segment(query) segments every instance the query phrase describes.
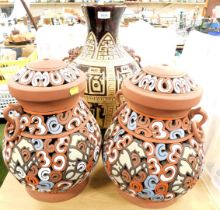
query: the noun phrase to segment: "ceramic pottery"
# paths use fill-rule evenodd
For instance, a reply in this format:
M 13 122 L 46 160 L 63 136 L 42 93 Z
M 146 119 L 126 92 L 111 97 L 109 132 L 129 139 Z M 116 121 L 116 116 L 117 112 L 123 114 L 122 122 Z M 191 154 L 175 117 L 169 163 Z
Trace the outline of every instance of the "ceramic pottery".
M 148 208 L 158 208 L 165 207 L 171 204 L 179 197 L 184 194 L 195 185 L 202 171 L 204 154 L 203 149 L 203 135 L 202 124 L 206 121 L 207 116 L 201 108 L 191 108 L 199 103 L 202 93 L 201 88 L 193 82 L 191 78 L 183 72 L 174 69 L 174 67 L 163 65 L 145 67 L 139 72 L 130 77 L 125 79 L 122 85 L 122 89 L 117 95 L 123 94 L 126 100 L 117 111 L 115 115 L 112 123 L 107 130 L 104 139 L 103 160 L 106 171 L 111 180 L 118 186 L 123 197 L 137 205 Z M 200 121 L 195 120 L 195 115 L 200 115 Z
M 129 75 L 140 69 L 139 65 L 136 62 L 126 51 L 123 47 L 118 44 L 118 39 L 117 37 L 120 19 L 125 9 L 125 7 L 121 5 L 95 5 L 89 6 L 82 6 L 86 19 L 87 17 L 88 34 L 86 42 L 81 53 L 73 62 L 74 65 L 82 71 L 87 73 L 87 87 L 85 93 L 85 97 L 88 103 L 91 104 L 91 110 L 100 126 L 101 129 L 105 129 L 110 124 L 113 114 L 116 109 L 116 104 L 114 96 L 116 92 L 120 89 L 122 80 Z
M 5 163 L 9 170 L 19 182 L 25 185 L 28 192 L 31 196 L 39 200 L 50 202 L 56 202 L 66 200 L 79 194 L 85 187 L 88 181 L 89 174 L 96 164 L 99 157 L 101 142 L 101 136 L 99 127 L 96 121 L 82 97 L 84 91 L 86 87 L 86 78 L 85 74 L 76 68 L 61 61 L 57 60 L 41 60 L 30 63 L 9 81 L 9 92 L 17 99 L 18 104 L 9 104 L 4 111 L 4 116 L 7 121 L 4 132 L 4 136 L 3 155 Z

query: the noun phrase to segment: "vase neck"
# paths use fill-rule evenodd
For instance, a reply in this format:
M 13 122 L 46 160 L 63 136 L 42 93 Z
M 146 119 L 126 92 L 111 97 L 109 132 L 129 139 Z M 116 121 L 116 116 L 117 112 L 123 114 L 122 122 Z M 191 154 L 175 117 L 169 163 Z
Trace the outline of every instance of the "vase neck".
M 117 42 L 117 40 L 119 25 L 121 17 L 126 7 L 125 6 L 113 5 L 90 5 L 88 6 L 83 6 L 83 11 L 85 16 L 87 20 L 88 31 L 88 35 L 91 31 L 95 36 L 98 43 L 99 43 L 102 38 L 106 33 L 110 33 L 112 36 L 115 42 Z

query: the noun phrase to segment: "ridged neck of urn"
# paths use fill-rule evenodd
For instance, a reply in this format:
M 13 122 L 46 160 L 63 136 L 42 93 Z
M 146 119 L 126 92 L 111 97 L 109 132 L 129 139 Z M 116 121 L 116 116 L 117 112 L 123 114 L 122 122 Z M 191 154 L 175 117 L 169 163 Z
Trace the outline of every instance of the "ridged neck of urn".
M 110 33 L 115 41 L 116 43 L 117 41 L 118 31 L 120 22 L 122 15 L 125 10 L 126 6 L 118 4 L 105 4 L 103 5 L 95 4 L 93 5 L 89 5 L 81 6 L 87 21 L 88 33 L 88 35 L 91 31 L 95 36 L 97 41 L 99 42 L 106 33 Z

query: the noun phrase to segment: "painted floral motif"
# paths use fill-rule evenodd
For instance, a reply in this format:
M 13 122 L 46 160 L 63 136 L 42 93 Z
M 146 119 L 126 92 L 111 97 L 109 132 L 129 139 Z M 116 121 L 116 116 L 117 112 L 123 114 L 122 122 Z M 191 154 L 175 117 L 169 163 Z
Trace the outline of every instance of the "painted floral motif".
M 19 84 L 28 86 L 39 87 L 44 87 L 59 86 L 73 82 L 79 78 L 80 74 L 80 73 L 79 69 L 74 66 L 70 64 L 68 66 L 59 70 L 51 71 L 45 71 L 39 72 L 41 71 L 35 71 L 31 69 L 28 69 L 28 66 L 19 71 L 14 77 L 14 80 L 18 82 Z
M 204 155 L 203 150 L 203 146 L 195 140 L 192 131 L 190 119 L 186 116 L 174 119 L 159 119 L 137 113 L 126 105 L 125 105 L 106 132 L 104 144 L 103 155 L 104 165 L 107 172 L 112 181 L 124 191 L 135 197 L 155 201 L 166 201 L 182 195 L 192 188 L 197 181 L 202 170 L 203 159 Z
M 193 91 L 197 89 L 197 86 L 191 78 L 186 75 L 181 76 L 183 77 L 173 78 L 167 78 L 159 77 L 146 73 L 142 71 L 138 71 L 140 72 L 136 72 L 136 74 L 130 78 L 131 83 L 140 88 L 151 92 L 154 92 L 170 94 L 179 94 L 188 93 Z
M 23 113 L 20 117 L 20 121 L 21 135 L 14 141 L 5 141 L 3 147 L 3 156 L 6 164 L 11 172 L 18 180 L 20 182 L 40 192 L 63 192 L 65 191 L 86 179 L 97 162 L 99 157 L 101 144 L 101 137 L 100 130 L 93 116 L 89 111 L 88 107 L 81 100 L 76 107 L 63 113 L 48 116 L 32 115 L 28 113 Z

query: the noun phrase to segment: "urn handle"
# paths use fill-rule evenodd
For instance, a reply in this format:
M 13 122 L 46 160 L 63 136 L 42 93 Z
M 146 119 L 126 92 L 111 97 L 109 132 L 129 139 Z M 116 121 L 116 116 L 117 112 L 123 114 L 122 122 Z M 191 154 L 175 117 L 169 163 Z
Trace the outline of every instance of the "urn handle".
M 116 102 L 119 103 L 120 106 L 123 102 L 121 99 L 121 96 L 123 96 L 122 90 L 118 90 L 116 94 L 115 93 Z
M 125 106 L 126 104 L 126 102 L 124 102 L 121 100 L 121 96 L 123 96 L 122 90 L 118 90 L 116 94 L 115 95 L 116 100 L 119 105 L 120 105 L 116 111 L 114 113 L 112 118 L 115 118 L 121 111 Z
M 203 133 L 202 125 L 206 122 L 208 117 L 205 111 L 201 109 L 201 107 L 195 109 L 193 109 L 189 112 L 189 116 L 191 120 L 194 116 L 199 115 L 202 117 L 200 121 L 193 121 L 192 124 L 192 131 L 194 135 L 194 137 L 199 143 L 203 143 L 204 131 Z
M 4 131 L 4 135 L 6 139 L 6 140 L 11 141 L 17 140 L 16 139 L 20 132 L 20 117 L 13 114 L 13 116 L 10 116 L 10 112 L 15 111 L 19 114 L 23 113 L 22 112 L 22 107 L 18 104 L 8 104 L 8 106 L 4 109 L 3 113 L 4 117 L 7 121 Z

